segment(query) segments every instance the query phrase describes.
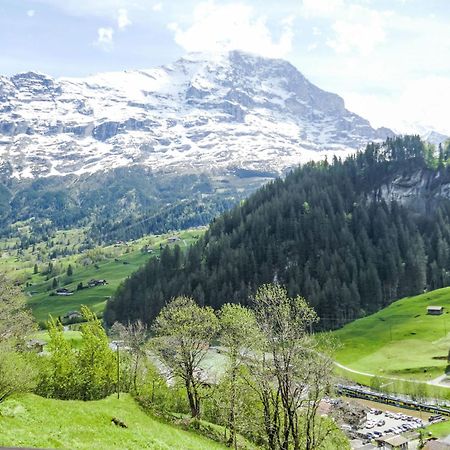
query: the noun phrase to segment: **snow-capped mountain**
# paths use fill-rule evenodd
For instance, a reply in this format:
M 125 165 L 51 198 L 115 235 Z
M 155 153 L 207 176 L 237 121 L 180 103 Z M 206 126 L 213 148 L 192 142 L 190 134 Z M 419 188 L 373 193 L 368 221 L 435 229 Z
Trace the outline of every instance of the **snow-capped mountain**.
M 303 161 L 323 157 L 324 152 L 346 154 L 364 146 L 368 141 L 382 139 L 393 133 L 387 129 L 373 129 L 365 119 L 346 110 L 343 99 L 337 95 L 323 91 L 308 81 L 294 66 L 283 60 L 264 58 L 236 51 L 232 51 L 212 58 L 201 55 L 190 55 L 170 65 L 153 69 L 101 74 L 84 78 L 68 78 L 54 79 L 42 74 L 31 72 L 0 78 L 0 161 L 2 173 L 21 179 L 55 175 L 80 174 L 133 165 L 141 165 L 155 171 L 182 173 L 193 171 L 221 172 L 238 168 L 279 172 Z
M 450 139 L 450 136 L 441 133 L 434 130 L 428 130 L 428 131 L 421 135 L 422 140 L 434 145 L 437 146 L 440 144 L 442 144 Z

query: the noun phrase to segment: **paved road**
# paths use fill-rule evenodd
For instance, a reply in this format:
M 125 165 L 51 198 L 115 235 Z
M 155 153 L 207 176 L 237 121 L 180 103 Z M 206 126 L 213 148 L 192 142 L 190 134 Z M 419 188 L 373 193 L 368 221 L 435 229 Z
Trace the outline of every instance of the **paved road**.
M 446 388 L 450 388 L 450 378 L 445 374 L 432 380 L 424 382 L 429 385 L 441 387 Z M 338 367 L 349 372 L 365 376 L 371 377 L 375 377 L 376 375 L 356 370 L 343 365 L 335 361 L 334 364 Z M 396 381 L 405 381 L 415 383 L 424 383 L 423 381 L 403 378 L 393 377 L 379 376 L 379 378 L 391 380 Z
M 450 378 L 445 374 L 427 382 L 427 384 L 435 386 L 450 388 Z

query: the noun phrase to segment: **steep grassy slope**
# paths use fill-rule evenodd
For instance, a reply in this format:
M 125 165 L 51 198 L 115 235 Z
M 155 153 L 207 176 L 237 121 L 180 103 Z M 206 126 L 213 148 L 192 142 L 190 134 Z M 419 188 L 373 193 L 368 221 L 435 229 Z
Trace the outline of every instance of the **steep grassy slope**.
M 57 448 L 109 450 L 115 449 L 202 450 L 226 449 L 225 446 L 194 433 L 182 430 L 174 426 L 160 422 L 144 413 L 129 395 L 123 394 L 119 400 L 113 396 L 99 401 L 86 402 L 78 401 L 65 401 L 46 399 L 34 395 L 29 394 L 10 399 L 0 405 L 0 446 L 26 446 L 48 448 Z M 111 423 L 113 416 L 127 423 L 128 429 L 121 428 Z
M 432 379 L 444 374 L 447 363 L 447 357 L 450 347 L 450 288 L 444 288 L 413 297 L 404 298 L 395 302 L 386 308 L 370 316 L 358 320 L 347 325 L 333 333 L 342 346 L 336 354 L 336 361 L 352 369 L 377 375 L 426 380 Z M 440 316 L 429 316 L 426 309 L 428 305 L 444 306 L 444 314 Z

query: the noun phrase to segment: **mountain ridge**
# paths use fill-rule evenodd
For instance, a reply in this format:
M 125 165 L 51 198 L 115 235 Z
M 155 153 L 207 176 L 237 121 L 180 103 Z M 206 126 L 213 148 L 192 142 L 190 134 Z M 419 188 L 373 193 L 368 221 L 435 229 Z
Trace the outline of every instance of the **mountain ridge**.
M 366 120 L 346 109 L 343 99 L 335 94 L 324 91 L 308 81 L 293 65 L 283 60 L 265 58 L 238 51 L 231 51 L 209 59 L 201 55 L 188 55 L 169 65 L 152 69 L 105 73 L 82 78 L 52 78 L 44 74 L 28 72 L 0 78 L 0 156 L 5 170 L 18 179 L 88 173 L 130 165 L 142 165 L 156 171 L 198 172 L 204 170 L 232 170 L 236 168 L 270 171 L 280 174 L 302 162 L 323 157 L 325 153 L 345 155 L 362 147 L 370 140 L 382 140 L 393 133 L 387 129 L 374 130 Z

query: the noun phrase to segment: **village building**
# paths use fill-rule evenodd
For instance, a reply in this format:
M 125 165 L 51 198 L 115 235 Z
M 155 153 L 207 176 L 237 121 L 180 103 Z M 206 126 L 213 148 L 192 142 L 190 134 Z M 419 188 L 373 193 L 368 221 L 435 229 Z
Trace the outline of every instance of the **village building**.
M 352 450 L 377 450 L 378 448 L 377 446 L 371 443 L 364 443 L 359 439 L 354 439 L 350 441 L 350 442 Z
M 400 435 L 387 435 L 387 436 L 376 439 L 377 444 L 379 448 L 387 450 L 404 450 L 408 449 L 408 439 Z
M 46 341 L 38 339 L 30 339 L 26 344 L 27 348 L 36 352 L 39 353 L 43 352 L 44 347 L 47 343 Z
M 423 450 L 450 450 L 450 440 L 448 437 L 445 439 L 433 439 L 428 441 L 423 448 Z
M 94 287 L 108 284 L 106 280 L 102 279 L 97 280 L 95 279 L 91 279 L 88 283 L 88 287 Z
M 428 306 L 427 309 L 427 314 L 432 315 L 442 315 L 443 313 L 444 307 L 440 306 Z
M 64 315 L 63 319 L 71 321 L 72 320 L 77 320 L 82 318 L 82 314 L 80 312 L 76 311 L 73 311 L 69 312 L 65 315 Z
M 68 296 L 73 295 L 73 292 L 68 290 L 67 288 L 60 288 L 56 290 L 56 295 L 63 296 Z

